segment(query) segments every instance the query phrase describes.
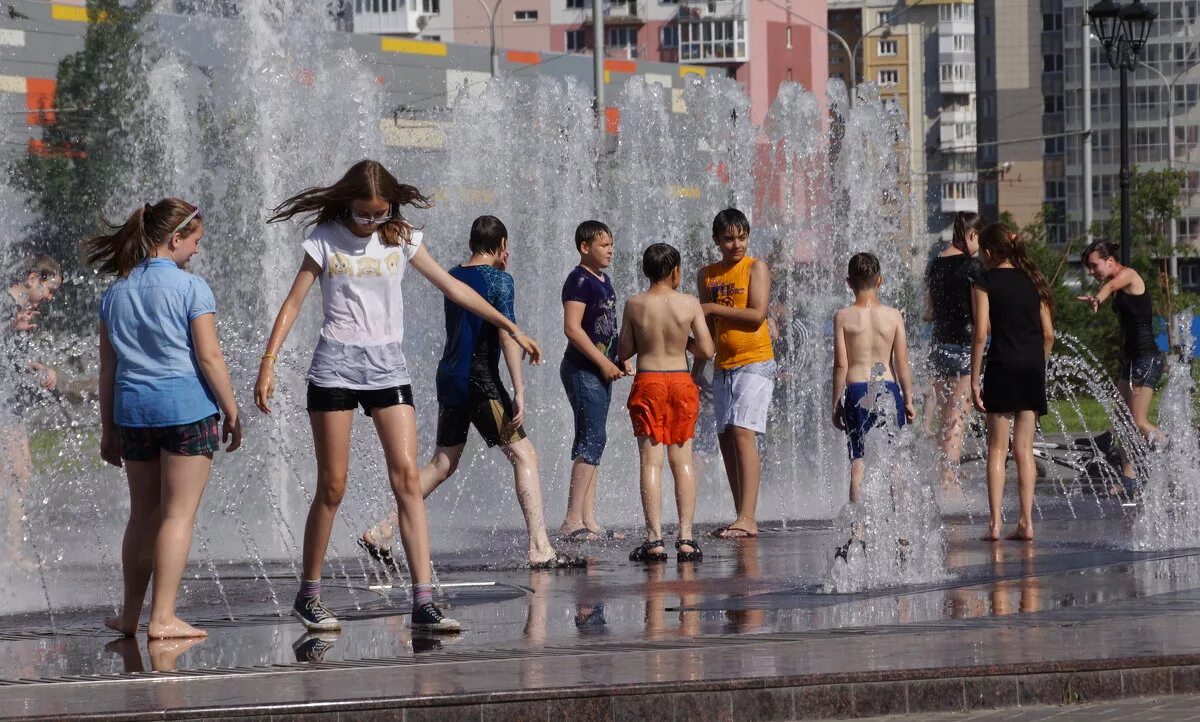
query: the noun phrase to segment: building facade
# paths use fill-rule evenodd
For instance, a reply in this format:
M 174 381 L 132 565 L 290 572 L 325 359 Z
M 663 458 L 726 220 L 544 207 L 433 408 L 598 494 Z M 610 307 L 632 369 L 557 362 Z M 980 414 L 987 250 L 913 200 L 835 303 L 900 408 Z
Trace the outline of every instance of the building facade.
M 923 204 L 927 232 L 945 237 L 956 211 L 978 211 L 976 35 L 974 2 L 935 0 L 917 3 L 904 0 L 829 0 L 828 27 L 848 44 L 850 53 L 835 37 L 829 37 L 829 76 L 854 85 L 868 81 L 876 83 L 881 91 L 908 120 L 913 194 Z M 853 54 L 854 78 L 851 74 L 850 54 Z
M 827 64 L 825 34 L 811 23 L 822 23 L 827 9 L 823 0 L 608 0 L 603 3 L 605 54 L 609 59 L 633 62 L 648 61 L 704 66 L 724 72 L 745 84 L 750 95 L 754 122 L 762 121 L 782 82 L 796 81 L 823 97 Z M 491 46 L 521 51 L 560 53 L 591 53 L 593 42 L 592 0 L 509 0 L 503 3 L 438 0 L 353 0 L 353 31 L 359 33 L 407 35 L 422 39 L 472 45 Z

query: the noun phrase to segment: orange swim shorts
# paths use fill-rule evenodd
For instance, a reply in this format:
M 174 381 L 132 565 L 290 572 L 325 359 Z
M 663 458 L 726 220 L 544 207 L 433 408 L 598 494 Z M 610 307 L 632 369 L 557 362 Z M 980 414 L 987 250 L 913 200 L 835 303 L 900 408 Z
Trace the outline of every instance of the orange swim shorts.
M 689 371 L 648 371 L 637 373 L 627 403 L 635 436 L 651 438 L 655 442 L 669 445 L 682 444 L 693 437 L 699 412 L 699 393 Z

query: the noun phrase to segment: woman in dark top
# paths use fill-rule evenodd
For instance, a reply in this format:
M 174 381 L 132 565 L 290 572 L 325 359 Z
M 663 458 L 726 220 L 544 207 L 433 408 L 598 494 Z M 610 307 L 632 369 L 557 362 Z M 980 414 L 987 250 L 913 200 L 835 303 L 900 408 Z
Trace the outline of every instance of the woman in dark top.
M 1135 269 L 1123 265 L 1116 259 L 1120 248 L 1112 241 L 1098 240 L 1090 244 L 1081 255 L 1081 260 L 1093 277 L 1103 285 L 1095 295 L 1078 296 L 1080 300 L 1091 303 L 1094 312 L 1111 296 L 1120 327 L 1121 343 L 1119 356 L 1118 389 L 1140 432 L 1152 444 L 1161 442 L 1161 432 L 1148 418 L 1155 388 L 1162 376 L 1165 360 L 1156 343 L 1153 330 L 1153 307 L 1151 295 L 1144 281 Z M 1132 464 L 1126 461 L 1122 474 L 1122 484 L 1126 493 L 1134 493 L 1138 487 Z
M 1027 542 L 1033 539 L 1032 510 L 1036 474 L 1032 445 L 1038 417 L 1047 413 L 1045 382 L 1046 363 L 1054 340 L 1051 293 L 1048 282 L 1028 256 L 1024 242 L 1004 224 L 992 224 L 980 236 L 981 259 L 986 269 L 977 279 L 974 289 L 974 332 L 971 361 L 971 388 L 974 407 L 986 414 L 988 450 L 987 479 L 991 524 L 984 540 L 998 541 L 1001 533 L 1003 492 L 1011 426 L 1018 480 L 1020 518 L 1015 530 L 1005 538 Z M 991 341 L 983 360 L 990 331 Z
M 957 475 L 963 440 L 963 432 L 969 401 L 970 348 L 972 333 L 971 287 L 975 278 L 982 269 L 977 258 L 979 234 L 984 228 L 983 218 L 978 213 L 960 212 L 956 214 L 951 244 L 929 263 L 926 276 L 926 305 L 924 319 L 932 323 L 932 344 L 930 349 L 929 362 L 940 420 L 939 445 L 939 459 L 942 488 L 946 490 L 957 486 Z

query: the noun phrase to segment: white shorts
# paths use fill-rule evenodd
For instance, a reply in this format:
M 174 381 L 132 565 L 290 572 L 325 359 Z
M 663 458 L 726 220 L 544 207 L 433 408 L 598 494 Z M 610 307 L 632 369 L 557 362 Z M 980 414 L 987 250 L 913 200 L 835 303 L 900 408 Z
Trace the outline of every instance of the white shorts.
M 759 433 L 766 433 L 768 413 L 773 393 L 777 368 L 774 359 L 725 370 L 716 369 L 713 379 L 713 397 L 717 431 L 722 433 L 729 425 L 749 429 Z

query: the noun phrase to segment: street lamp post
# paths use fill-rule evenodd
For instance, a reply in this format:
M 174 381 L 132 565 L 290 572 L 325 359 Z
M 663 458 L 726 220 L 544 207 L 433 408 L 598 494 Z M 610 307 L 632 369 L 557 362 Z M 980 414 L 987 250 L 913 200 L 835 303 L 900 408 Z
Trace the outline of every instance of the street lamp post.
M 490 42 L 491 76 L 496 78 L 499 73 L 499 61 L 496 43 L 496 29 L 495 24 L 498 11 L 500 5 L 503 0 L 496 0 L 493 6 L 489 8 L 484 0 L 477 0 L 488 17 L 490 29 Z
M 1131 264 L 1132 236 L 1130 188 L 1131 174 L 1129 159 L 1129 122 L 1128 73 L 1135 68 L 1141 51 L 1144 47 L 1149 34 L 1151 22 L 1157 17 L 1157 11 L 1144 5 L 1140 0 L 1122 6 L 1112 0 L 1100 0 L 1087 11 L 1098 32 L 1099 38 L 1105 50 L 1109 66 L 1119 71 L 1120 85 L 1120 168 L 1119 180 L 1121 192 L 1121 262 L 1125 265 Z M 1085 58 L 1083 62 L 1090 62 L 1090 58 Z

